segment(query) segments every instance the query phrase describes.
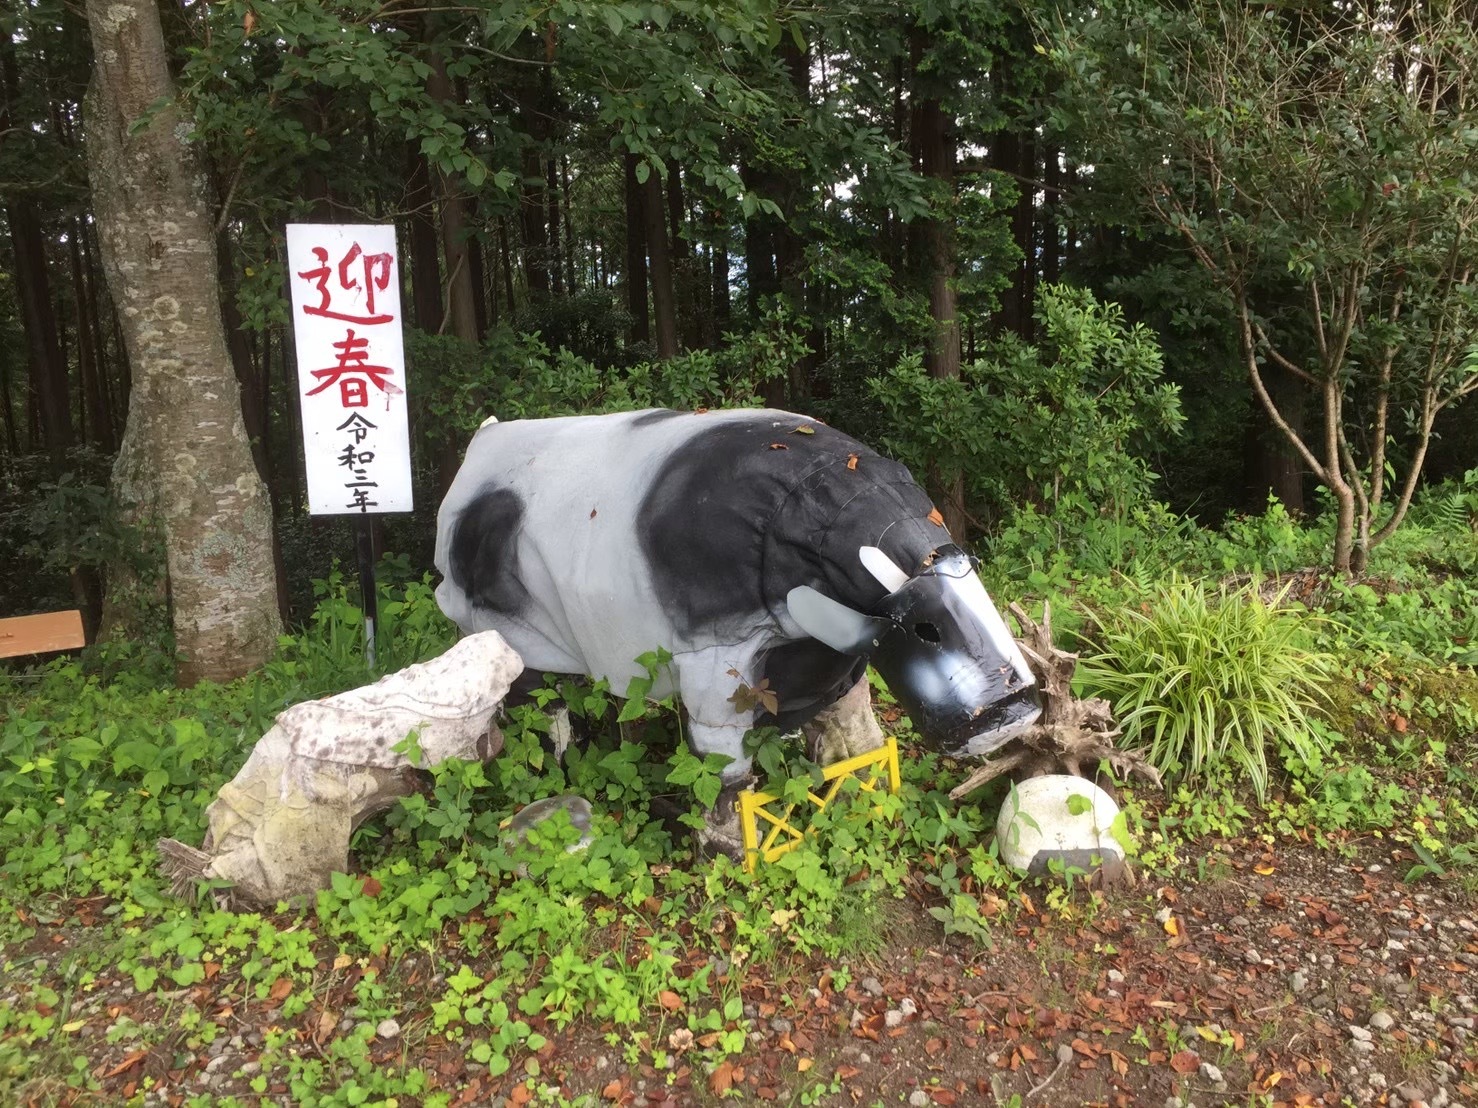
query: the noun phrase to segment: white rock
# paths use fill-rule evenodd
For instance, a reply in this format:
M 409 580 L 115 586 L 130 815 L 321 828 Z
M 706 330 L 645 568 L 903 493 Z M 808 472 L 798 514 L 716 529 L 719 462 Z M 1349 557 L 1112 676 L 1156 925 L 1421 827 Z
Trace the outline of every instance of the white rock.
M 1059 859 L 1064 865 L 1092 873 L 1105 865 L 1122 865 L 1124 850 L 1109 832 L 1120 811 L 1110 796 L 1090 781 L 1072 775 L 1047 775 L 1016 784 L 1003 803 L 997 825 L 997 836 L 1003 860 L 1017 869 L 1042 876 L 1050 872 L 1048 863 Z M 1070 806 L 1084 808 L 1076 814 Z
M 1356 1025 L 1350 1025 L 1347 1029 L 1352 1038 L 1358 1041 L 1369 1042 L 1373 1039 L 1371 1031 L 1367 1028 Z
M 894 1009 L 890 1009 L 885 1014 L 885 1026 L 890 1029 L 900 1027 L 904 1020 L 904 1015 L 900 1010 Z
M 1209 1062 L 1202 1062 L 1200 1066 L 1200 1074 L 1207 1081 L 1214 1085 L 1218 1085 L 1222 1083 L 1224 1079 L 1219 1067 Z
M 909 1095 L 908 1102 L 913 1108 L 923 1108 L 930 1103 L 930 1099 L 927 1093 L 920 1089 L 916 1089 Z
M 401 1026 L 395 1018 L 386 1018 L 379 1022 L 376 1028 L 376 1035 L 385 1040 L 397 1038 L 401 1033 Z
M 1382 1010 L 1373 1013 L 1368 1022 L 1370 1027 L 1377 1031 L 1383 1032 L 1391 1030 L 1396 1021 L 1390 1012 Z

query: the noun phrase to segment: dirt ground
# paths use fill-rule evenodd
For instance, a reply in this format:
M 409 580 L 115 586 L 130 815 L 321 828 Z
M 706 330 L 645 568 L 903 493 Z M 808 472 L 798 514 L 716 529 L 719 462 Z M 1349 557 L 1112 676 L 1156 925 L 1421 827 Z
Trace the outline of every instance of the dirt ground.
M 1266 1105 L 1477 1105 L 1478 926 L 1472 890 L 1451 882 L 1406 884 L 1400 879 L 1414 859 L 1370 838 L 1337 851 L 1245 841 L 1207 842 L 1175 884 L 1147 879 L 1096 904 L 1081 898 L 1074 919 L 1045 915 L 1029 897 L 995 905 L 997 929 L 988 945 L 946 937 L 931 915 L 922 880 L 914 897 L 887 906 L 885 942 L 873 958 L 748 968 L 742 994 L 752 1030 L 743 1053 L 709 1069 L 693 1036 L 676 1017 L 648 1027 L 640 1051 L 623 1049 L 633 1034 L 579 1022 L 562 1032 L 531 1020 L 550 1040 L 537 1056 L 497 1080 L 465 1059 L 461 1045 L 422 1032 L 425 1012 L 416 1013 L 417 987 L 436 996 L 435 965 L 420 955 L 379 969 L 408 990 L 401 1033 L 374 1041 L 375 1062 L 421 1065 L 455 1104 L 519 1104 L 533 1099 L 645 1105 L 709 1104 L 724 1099 L 795 1104 Z M 37 1084 L 34 1102 L 180 1104 L 202 1094 L 254 1103 L 293 1103 L 291 1088 L 269 1067 L 265 1094 L 251 1091 L 266 1033 L 285 1030 L 303 1052 L 320 1052 L 353 1022 L 336 1018 L 351 1001 L 354 971 L 322 981 L 315 1009 L 284 1021 L 278 998 L 226 1005 L 211 980 L 191 988 L 136 995 L 125 977 L 102 976 L 76 1014 L 97 1022 L 86 1046 L 102 1095 Z M 186 1050 L 183 1028 L 142 1052 L 101 1033 L 109 1017 L 179 1026 L 187 1006 L 239 1030 L 206 1053 Z M 41 928 L 29 949 L 55 963 L 70 944 L 86 944 L 101 906 L 79 900 L 56 926 Z

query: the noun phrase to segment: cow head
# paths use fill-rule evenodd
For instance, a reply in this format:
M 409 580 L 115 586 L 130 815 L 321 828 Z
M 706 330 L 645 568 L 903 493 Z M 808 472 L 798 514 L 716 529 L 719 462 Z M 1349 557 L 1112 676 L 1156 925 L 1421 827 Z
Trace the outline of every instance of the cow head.
M 1035 680 L 1013 638 L 977 576 L 971 558 L 951 543 L 934 551 L 911 577 L 876 547 L 863 547 L 858 553 L 865 568 L 889 593 L 868 613 L 858 611 L 806 585 L 791 590 L 787 598 L 789 613 L 803 631 L 839 652 L 867 657 L 888 683 L 925 741 L 952 755 L 982 755 L 996 749 L 1032 725 L 1042 713 Z

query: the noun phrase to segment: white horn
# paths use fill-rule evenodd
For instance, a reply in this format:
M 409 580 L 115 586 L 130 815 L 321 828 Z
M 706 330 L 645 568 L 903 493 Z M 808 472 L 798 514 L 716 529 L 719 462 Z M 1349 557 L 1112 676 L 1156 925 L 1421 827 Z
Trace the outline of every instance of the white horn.
M 871 651 L 887 626 L 887 621 L 864 615 L 808 586 L 800 586 L 787 593 L 787 606 L 791 616 L 804 632 L 840 653 L 863 654 Z
M 863 565 L 874 578 L 891 594 L 908 582 L 909 576 L 879 548 L 874 546 L 862 546 L 859 550 L 859 557 Z

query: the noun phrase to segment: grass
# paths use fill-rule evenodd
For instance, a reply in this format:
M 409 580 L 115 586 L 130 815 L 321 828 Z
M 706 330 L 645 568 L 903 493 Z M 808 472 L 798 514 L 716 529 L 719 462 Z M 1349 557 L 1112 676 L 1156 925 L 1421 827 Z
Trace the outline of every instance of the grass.
M 1309 764 L 1321 760 L 1328 747 L 1310 722 L 1333 670 L 1331 657 L 1314 646 L 1306 611 L 1282 608 L 1280 596 L 1265 604 L 1254 585 L 1228 592 L 1195 580 L 1176 577 L 1123 607 L 1097 610 L 1096 650 L 1079 664 L 1077 685 L 1084 695 L 1104 697 L 1111 703 L 1127 744 L 1146 747 L 1150 761 L 1164 774 L 1194 781 L 1216 767 L 1231 766 L 1240 771 L 1260 802 L 1267 797 L 1270 756 L 1290 751 Z

